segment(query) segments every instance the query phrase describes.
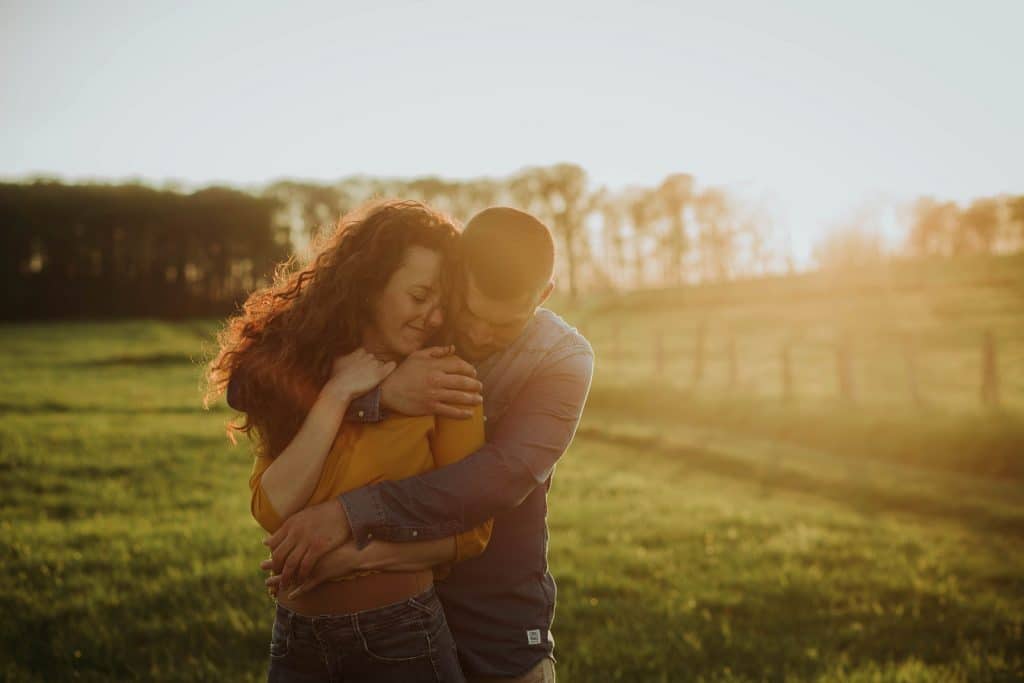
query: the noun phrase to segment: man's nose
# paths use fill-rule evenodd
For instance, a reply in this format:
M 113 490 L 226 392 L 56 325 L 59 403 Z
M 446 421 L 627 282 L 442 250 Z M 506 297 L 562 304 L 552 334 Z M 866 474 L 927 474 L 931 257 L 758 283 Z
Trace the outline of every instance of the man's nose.
M 484 325 L 477 324 L 473 326 L 470 332 L 470 338 L 474 345 L 479 346 L 485 346 L 491 342 L 493 336 L 488 328 Z

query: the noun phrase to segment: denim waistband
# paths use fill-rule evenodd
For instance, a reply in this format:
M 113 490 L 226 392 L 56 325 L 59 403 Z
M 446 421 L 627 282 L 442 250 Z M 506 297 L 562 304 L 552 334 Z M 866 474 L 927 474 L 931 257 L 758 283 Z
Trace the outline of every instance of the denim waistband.
M 354 633 L 370 631 L 390 627 L 416 616 L 434 616 L 442 609 L 433 585 L 424 591 L 401 601 L 376 608 L 343 614 L 326 614 L 311 616 L 300 614 L 277 602 L 276 618 L 288 624 L 293 631 L 302 631 L 307 630 L 319 633 L 330 630 L 335 632 L 350 630 Z

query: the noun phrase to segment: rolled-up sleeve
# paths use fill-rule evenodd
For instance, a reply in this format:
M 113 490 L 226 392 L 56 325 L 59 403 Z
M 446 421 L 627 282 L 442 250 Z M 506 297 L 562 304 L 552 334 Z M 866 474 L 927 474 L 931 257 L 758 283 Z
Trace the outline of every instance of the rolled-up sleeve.
M 516 506 L 549 477 L 554 466 L 573 438 L 587 398 L 593 373 L 593 352 L 581 337 L 576 343 L 567 345 L 545 358 L 515 398 L 489 442 L 461 461 L 415 477 L 381 483 L 344 494 L 339 498 L 348 515 L 354 538 L 360 547 L 374 538 L 393 541 L 425 540 L 469 532 L 489 518 Z
M 344 421 L 356 423 L 374 423 L 382 421 L 384 416 L 381 404 L 381 393 L 380 384 L 369 392 L 352 400 L 347 408 Z

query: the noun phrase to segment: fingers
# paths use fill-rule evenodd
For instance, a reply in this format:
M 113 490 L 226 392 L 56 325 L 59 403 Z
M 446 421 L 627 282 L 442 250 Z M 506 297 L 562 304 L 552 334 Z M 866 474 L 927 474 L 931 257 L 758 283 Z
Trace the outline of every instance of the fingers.
M 378 377 L 382 380 L 394 371 L 397 366 L 396 362 L 392 361 L 380 364 L 377 369 L 377 373 Z
M 455 355 L 451 355 L 443 359 L 443 363 L 441 367 L 445 373 L 449 373 L 463 375 L 476 378 L 476 370 L 471 364 Z
M 462 392 L 466 392 L 478 395 L 482 393 L 483 386 L 481 382 L 473 378 L 458 374 L 446 374 L 441 376 L 439 383 L 439 388 L 443 390 L 449 390 Z
M 293 599 L 298 597 L 303 594 L 307 593 L 322 583 L 327 578 L 316 573 L 315 573 L 311 577 L 295 589 L 288 595 L 289 599 Z
M 278 589 L 280 585 L 280 581 L 281 579 L 280 575 L 269 576 L 265 581 L 265 585 L 269 588 Z
M 478 393 L 448 390 L 437 391 L 436 400 L 441 403 L 451 405 L 457 407 L 470 407 L 482 404 L 483 400 L 481 395 Z
M 272 554 L 277 546 L 282 542 L 287 535 L 287 524 L 283 524 L 278 530 L 268 537 L 264 539 L 263 543 L 270 548 Z
M 454 346 L 450 345 L 446 346 L 427 347 L 411 354 L 429 358 L 442 358 L 454 353 Z
M 311 546 L 305 554 L 297 569 L 296 575 L 294 579 L 296 583 L 301 584 L 307 580 L 313 573 L 314 567 L 323 553 L 316 552 Z
M 295 573 L 302 560 L 304 555 L 308 552 L 308 548 L 302 548 L 291 553 L 281 572 L 281 585 L 285 587 L 291 586 L 295 579 Z
M 473 415 L 473 411 L 468 409 L 460 408 L 446 404 L 441 403 L 434 405 L 433 410 L 434 414 L 440 417 L 444 417 L 454 419 L 470 419 Z
M 273 568 L 273 560 L 270 558 L 263 560 L 260 564 L 260 568 L 265 571 L 271 571 Z
M 291 535 L 287 535 L 284 539 L 278 546 L 276 550 L 272 552 L 272 565 L 275 572 L 280 573 L 293 552 L 292 552 L 295 545 L 295 537 Z

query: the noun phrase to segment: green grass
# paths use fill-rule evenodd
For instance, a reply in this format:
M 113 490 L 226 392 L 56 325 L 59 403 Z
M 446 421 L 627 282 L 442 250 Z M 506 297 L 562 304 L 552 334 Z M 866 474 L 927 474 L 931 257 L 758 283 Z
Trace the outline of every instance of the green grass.
M 1011 394 L 1017 365 L 1009 364 L 1002 412 L 983 411 L 967 396 L 919 409 L 863 393 L 855 406 L 805 393 L 785 404 L 766 392 L 726 392 L 708 376 L 700 383 L 660 381 L 647 386 L 648 374 L 620 360 L 618 373 L 600 356 L 592 403 L 578 439 L 558 467 L 550 500 L 550 564 L 559 586 L 555 629 L 560 681 L 932 681 L 1004 681 L 1024 679 L 1024 505 L 1019 395 Z M 273 608 L 261 586 L 262 532 L 248 514 L 249 445 L 231 446 L 225 437 L 226 408 L 202 411 L 199 360 L 216 324 L 136 322 L 20 325 L 0 328 L 0 557 L 7 581 L 0 591 L 0 680 L 262 680 Z M 684 328 L 697 318 L 667 293 L 644 293 L 630 307 L 607 301 L 574 311 L 601 351 L 601 332 L 621 318 L 624 339 L 663 316 Z M 941 387 L 970 386 L 969 347 L 956 319 L 928 344 L 953 359 Z M 757 286 L 734 285 L 715 306 L 719 316 L 748 321 L 754 340 L 775 338 L 731 307 L 779 306 Z M 1014 322 L 999 333 L 1006 359 L 1023 357 Z M 964 275 L 952 290 L 974 299 L 978 278 Z M 1021 321 L 1021 310 L 1000 299 L 1007 320 Z M 675 296 L 713 299 L 724 295 L 708 289 Z M 807 288 L 785 280 L 774 287 Z M 991 280 L 1010 278 L 994 268 Z

